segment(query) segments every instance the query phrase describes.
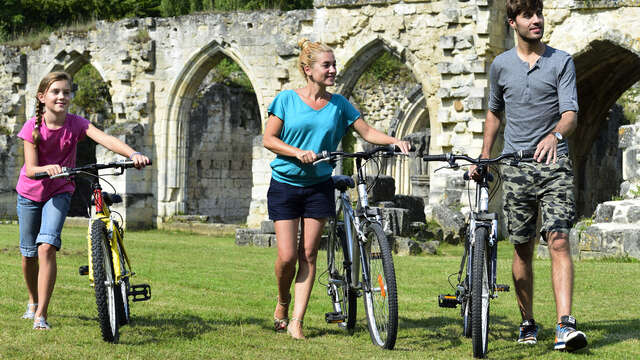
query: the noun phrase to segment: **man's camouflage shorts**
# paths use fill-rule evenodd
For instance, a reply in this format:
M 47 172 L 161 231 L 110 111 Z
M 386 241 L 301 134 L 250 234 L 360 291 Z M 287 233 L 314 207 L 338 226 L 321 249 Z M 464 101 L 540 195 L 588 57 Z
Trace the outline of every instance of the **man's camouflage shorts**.
M 503 183 L 503 200 L 504 210 L 510 241 L 515 244 L 523 244 L 535 238 L 538 210 L 541 214 L 541 233 L 546 241 L 546 232 L 560 232 L 568 234 L 575 220 L 575 206 L 572 163 L 568 155 L 559 155 L 556 163 L 547 165 L 543 162 L 522 162 L 515 166 L 505 166 L 501 167 Z

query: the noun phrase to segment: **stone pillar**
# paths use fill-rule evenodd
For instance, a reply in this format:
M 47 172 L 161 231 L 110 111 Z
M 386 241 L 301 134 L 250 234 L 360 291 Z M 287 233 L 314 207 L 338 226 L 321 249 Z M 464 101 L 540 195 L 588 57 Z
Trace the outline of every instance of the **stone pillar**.
M 25 100 L 24 91 L 26 80 L 26 56 L 17 48 L 0 46 L 0 94 L 0 140 L 0 188 L 0 218 L 16 217 L 16 195 L 15 188 L 20 170 L 23 164 L 22 143 L 16 136 L 26 119 L 25 112 Z
M 116 192 L 122 196 L 123 202 L 119 204 L 114 204 L 111 208 L 121 214 L 123 218 L 123 227 L 128 228 L 152 228 L 155 224 L 155 204 L 154 194 L 150 189 L 154 175 L 153 165 L 142 170 L 133 169 L 127 169 L 123 175 L 117 176 L 109 175 L 103 176 L 106 180 L 101 182 L 103 190 L 110 193 L 114 191 L 106 181 L 115 187 Z M 144 145 L 145 126 L 138 123 L 120 123 L 108 128 L 105 132 L 121 140 L 126 143 L 137 151 L 148 154 L 149 152 Z M 125 159 L 121 156 L 116 154 L 99 145 L 96 149 L 96 162 L 101 163 L 106 163 Z M 105 170 L 103 174 L 108 174 L 110 170 Z
M 262 135 L 254 137 L 253 144 L 252 179 L 253 183 L 252 192 L 252 199 L 249 212 L 247 219 L 247 223 L 248 227 L 259 227 L 263 221 L 268 220 L 267 201 L 267 193 L 271 177 L 271 173 L 270 162 L 275 158 L 275 154 L 266 149 L 262 144 Z

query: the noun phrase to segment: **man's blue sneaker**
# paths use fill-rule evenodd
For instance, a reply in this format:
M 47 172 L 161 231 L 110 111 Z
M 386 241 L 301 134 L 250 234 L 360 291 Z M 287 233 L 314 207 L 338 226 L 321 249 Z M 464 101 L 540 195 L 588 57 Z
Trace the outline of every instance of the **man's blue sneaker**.
M 576 321 L 573 316 L 567 315 L 569 316 L 562 316 L 561 321 L 556 327 L 556 333 L 554 349 L 557 350 L 567 351 L 571 352 L 586 347 L 587 343 L 586 335 L 582 332 L 577 330 Z
M 520 326 L 520 330 L 519 335 L 517 342 L 523 344 L 536 344 L 537 342 L 538 325 L 534 322 L 536 321 L 532 319 L 530 320 L 524 320 Z

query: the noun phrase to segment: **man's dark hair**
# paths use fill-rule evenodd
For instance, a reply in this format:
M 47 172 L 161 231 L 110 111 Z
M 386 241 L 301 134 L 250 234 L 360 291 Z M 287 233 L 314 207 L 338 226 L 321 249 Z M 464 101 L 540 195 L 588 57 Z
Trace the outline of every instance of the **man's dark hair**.
M 506 0 L 507 19 L 514 20 L 518 15 L 522 13 L 529 14 L 534 14 L 538 12 L 543 10 L 543 0 Z

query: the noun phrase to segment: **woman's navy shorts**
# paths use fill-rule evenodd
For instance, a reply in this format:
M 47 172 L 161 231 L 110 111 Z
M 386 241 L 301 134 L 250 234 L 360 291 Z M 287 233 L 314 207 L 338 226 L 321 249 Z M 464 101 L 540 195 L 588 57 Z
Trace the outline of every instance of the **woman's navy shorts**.
M 301 218 L 315 218 L 317 219 L 331 217 L 335 216 L 335 194 L 333 182 L 331 179 L 321 183 L 305 187 L 300 187 L 281 182 L 271 179 L 270 186 L 267 195 L 268 208 L 269 218 L 274 221 L 279 220 L 287 220 Z

